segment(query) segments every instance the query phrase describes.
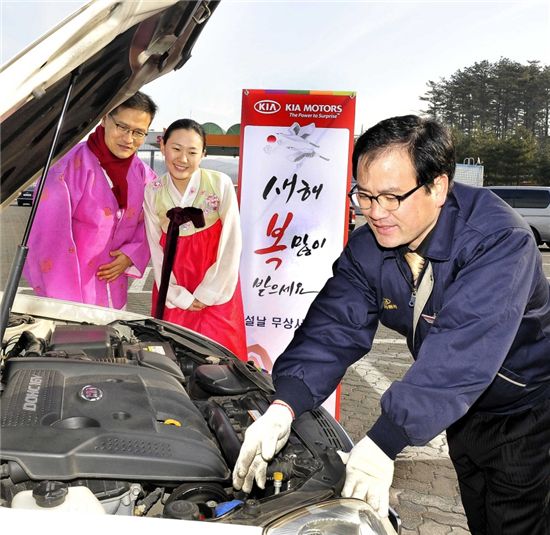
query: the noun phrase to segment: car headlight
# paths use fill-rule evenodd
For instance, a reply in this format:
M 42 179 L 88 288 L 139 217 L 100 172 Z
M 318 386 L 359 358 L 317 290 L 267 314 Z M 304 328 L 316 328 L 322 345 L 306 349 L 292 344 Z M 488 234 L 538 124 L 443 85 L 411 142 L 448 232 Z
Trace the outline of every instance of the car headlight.
M 323 502 L 315 505 L 302 507 L 276 520 L 267 526 L 264 531 L 264 535 L 395 535 L 396 532 L 387 518 L 381 518 L 366 502 L 356 499 L 345 499 L 341 498 Z

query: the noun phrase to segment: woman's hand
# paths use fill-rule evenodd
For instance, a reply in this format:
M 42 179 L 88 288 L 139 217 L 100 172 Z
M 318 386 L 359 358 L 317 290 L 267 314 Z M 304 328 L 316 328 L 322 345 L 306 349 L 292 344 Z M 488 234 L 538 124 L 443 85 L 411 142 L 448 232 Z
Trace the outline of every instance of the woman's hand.
M 199 301 L 196 299 L 195 298 L 193 302 L 191 305 L 188 309 L 190 311 L 199 311 L 204 309 L 208 306 L 203 303 Z

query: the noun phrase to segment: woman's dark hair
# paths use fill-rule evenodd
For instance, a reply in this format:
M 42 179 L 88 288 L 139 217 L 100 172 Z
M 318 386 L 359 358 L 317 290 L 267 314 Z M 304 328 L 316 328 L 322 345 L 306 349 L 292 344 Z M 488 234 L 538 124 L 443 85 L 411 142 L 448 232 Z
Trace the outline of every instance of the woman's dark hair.
M 173 131 L 182 129 L 185 130 L 192 130 L 198 134 L 201 137 L 203 145 L 203 152 L 206 152 L 206 135 L 204 130 L 202 126 L 197 122 L 191 119 L 178 119 L 170 125 L 165 131 L 163 135 L 163 140 L 164 144 L 166 144 L 171 135 Z
M 446 173 L 451 186 L 456 165 L 454 145 L 449 131 L 442 124 L 431 118 L 424 118 L 413 115 L 405 115 L 391 118 L 381 121 L 362 134 L 356 142 L 352 157 L 353 175 L 356 179 L 360 159 L 367 165 L 379 156 L 383 151 L 402 148 L 408 151 L 416 171 L 417 179 L 417 184 L 431 184 L 436 177 Z

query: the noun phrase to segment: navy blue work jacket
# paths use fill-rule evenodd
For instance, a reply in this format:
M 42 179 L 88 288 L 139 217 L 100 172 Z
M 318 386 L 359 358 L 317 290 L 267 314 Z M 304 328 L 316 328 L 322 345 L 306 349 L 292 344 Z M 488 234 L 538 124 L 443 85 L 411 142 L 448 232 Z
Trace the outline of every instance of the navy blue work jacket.
M 541 256 L 529 227 L 517 213 L 490 191 L 456 183 L 441 211 L 424 254 L 433 266 L 434 287 L 417 326 L 413 344 L 410 270 L 398 250 L 381 248 L 367 225 L 356 230 L 333 268 L 333 274 L 312 304 L 304 321 L 286 350 L 276 361 L 273 374 L 277 397 L 289 403 L 297 414 L 320 405 L 338 385 L 349 366 L 370 351 L 379 322 L 405 336 L 414 361 L 402 379 L 393 383 L 383 395 L 381 416 L 367 434 L 393 459 L 406 445 L 423 445 L 471 410 L 504 414 L 527 409 L 550 395 L 550 287 L 542 268 Z

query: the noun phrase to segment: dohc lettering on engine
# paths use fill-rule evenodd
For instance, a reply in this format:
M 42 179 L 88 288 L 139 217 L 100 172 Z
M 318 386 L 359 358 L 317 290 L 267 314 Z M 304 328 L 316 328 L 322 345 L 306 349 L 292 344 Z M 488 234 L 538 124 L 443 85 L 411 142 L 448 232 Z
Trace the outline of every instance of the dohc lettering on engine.
M 36 412 L 37 408 L 38 398 L 43 379 L 43 376 L 34 374 L 35 375 L 31 375 L 24 399 L 23 410 L 32 412 Z

